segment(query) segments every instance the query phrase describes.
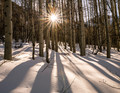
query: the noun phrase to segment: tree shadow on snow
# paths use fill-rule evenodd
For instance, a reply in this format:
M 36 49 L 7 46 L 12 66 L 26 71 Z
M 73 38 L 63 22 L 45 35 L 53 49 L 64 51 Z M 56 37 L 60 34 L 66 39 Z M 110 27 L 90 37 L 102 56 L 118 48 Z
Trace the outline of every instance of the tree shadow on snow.
M 21 53 L 23 51 L 25 51 L 30 50 L 28 49 L 32 47 L 25 47 L 23 48 L 22 48 L 18 50 L 17 49 L 14 53 L 13 51 L 13 55 L 15 55 Z
M 75 54 L 73 54 L 74 56 L 77 57 L 78 59 L 83 60 L 84 62 L 88 63 L 90 66 L 94 67 L 96 69 L 107 77 L 112 80 L 115 81 L 115 82 L 120 83 L 120 81 L 115 78 L 104 71 L 104 70 L 97 66 L 93 63 L 88 61 L 93 61 L 92 59 L 89 58 L 86 58 L 86 57 L 81 57 Z M 100 65 L 104 67 L 107 67 L 105 66 L 106 65 L 106 63 L 103 64 L 99 62 L 96 62 L 99 63 Z M 107 63 L 108 66 L 108 63 Z M 94 60 L 95 61 L 95 60 Z M 110 65 L 110 64 L 109 65 Z
M 31 60 L 28 61 L 24 62 L 17 66 L 10 72 L 9 73 L 6 77 L 1 83 L 0 81 L 0 92 L 3 93 L 9 93 L 14 89 L 18 87 L 24 79 L 26 75 L 30 68 L 34 66 L 35 65 L 41 61 L 37 62 L 34 62 Z
M 51 79 L 52 69 L 54 68 L 50 67 L 51 63 L 52 65 L 54 61 L 52 60 L 54 56 L 53 57 L 54 53 L 53 50 L 50 56 L 50 61 L 53 61 L 49 63 L 50 64 L 46 63 L 39 69 L 39 70 L 34 81 L 34 83 L 32 87 L 32 89 L 30 93 L 52 93 L 50 92 L 51 90 Z
M 58 89 L 59 87 L 58 92 L 61 93 L 73 93 L 70 87 L 70 85 L 67 78 L 66 74 L 64 70 L 64 67 L 61 61 L 59 53 L 56 53 L 57 67 L 57 72 L 58 76 L 57 74 L 58 78 Z
M 105 68 L 113 74 L 117 75 L 118 77 L 120 77 L 120 62 L 113 61 L 112 59 L 106 59 L 106 58 L 104 59 L 104 58 L 101 58 L 99 56 L 98 57 L 97 56 L 95 57 L 91 55 L 89 57 L 87 57 L 87 60 L 94 61 Z M 113 63 L 116 64 L 119 68 L 116 67 L 113 65 Z M 95 60 L 94 59 L 95 59 Z M 97 61 L 96 61 L 97 60 Z
M 98 93 L 102 93 L 101 89 L 98 88 L 100 87 L 96 84 L 93 83 L 95 82 L 93 82 L 86 77 L 86 75 L 84 75 L 84 74 L 76 65 L 68 56 L 67 59 L 68 59 L 70 63 L 68 64 L 70 64 L 72 68 L 71 68 L 68 66 L 65 67 L 70 70 L 70 71 L 74 73 L 79 77 L 80 77 L 88 82 Z M 87 86 L 87 85 L 86 84 L 86 86 Z

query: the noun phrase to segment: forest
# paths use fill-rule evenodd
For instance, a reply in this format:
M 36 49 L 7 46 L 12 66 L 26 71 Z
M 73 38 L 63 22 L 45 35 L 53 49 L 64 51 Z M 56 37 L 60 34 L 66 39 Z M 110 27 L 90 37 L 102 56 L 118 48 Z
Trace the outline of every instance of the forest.
M 3 93 L 120 93 L 120 0 L 0 0 L 0 92 Z

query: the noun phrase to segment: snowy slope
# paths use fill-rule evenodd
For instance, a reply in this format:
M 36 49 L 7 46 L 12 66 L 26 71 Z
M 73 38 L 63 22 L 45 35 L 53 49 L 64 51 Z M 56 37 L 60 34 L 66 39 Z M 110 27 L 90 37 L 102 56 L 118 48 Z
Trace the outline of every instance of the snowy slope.
M 57 53 L 54 51 L 49 50 L 50 52 L 50 64 L 45 63 L 45 58 L 42 58 L 38 56 L 38 45 L 36 45 L 36 49 L 35 60 L 31 60 L 32 53 L 32 49 L 31 44 L 24 44 L 24 48 L 14 49 L 13 47 L 13 61 L 7 61 L 2 59 L 3 55 L 3 47 L 4 46 L 0 45 L 0 64 L 4 62 L 6 62 L 0 66 L 0 93 L 120 93 L 120 53 L 119 53 L 115 50 L 111 50 L 112 54 L 112 58 L 108 60 L 105 56 L 105 53 L 100 53 L 96 55 L 91 54 L 91 49 L 86 49 L 87 55 L 84 57 L 79 56 L 79 50 L 77 46 L 77 53 L 73 53 L 69 51 L 69 49 L 65 50 L 62 46 L 59 46 L 59 52 Z

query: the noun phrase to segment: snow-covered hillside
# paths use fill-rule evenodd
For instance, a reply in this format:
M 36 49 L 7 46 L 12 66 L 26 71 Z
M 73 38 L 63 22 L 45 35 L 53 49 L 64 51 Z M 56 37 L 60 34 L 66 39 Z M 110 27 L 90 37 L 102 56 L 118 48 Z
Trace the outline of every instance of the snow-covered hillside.
M 120 93 L 120 53 L 113 49 L 111 51 L 111 59 L 107 59 L 105 53 L 98 53 L 98 55 L 93 55 L 91 52 L 93 51 L 90 49 L 86 49 L 86 56 L 82 58 L 79 54 L 79 50 L 77 46 L 77 53 L 73 53 L 68 50 L 70 49 L 64 50 L 63 46 L 59 46 L 59 51 L 57 54 L 55 51 L 49 50 L 50 56 L 49 55 L 50 61 L 48 65 L 45 61 L 45 57 L 41 58 L 38 54 L 39 50 L 38 44 L 36 44 L 35 56 L 35 60 L 32 60 L 31 55 L 32 57 L 32 49 L 31 44 L 24 44 L 23 48 L 13 49 L 13 60 L 11 61 L 3 60 L 3 54 L 4 48 L 2 44 L 0 46 L 0 93 Z

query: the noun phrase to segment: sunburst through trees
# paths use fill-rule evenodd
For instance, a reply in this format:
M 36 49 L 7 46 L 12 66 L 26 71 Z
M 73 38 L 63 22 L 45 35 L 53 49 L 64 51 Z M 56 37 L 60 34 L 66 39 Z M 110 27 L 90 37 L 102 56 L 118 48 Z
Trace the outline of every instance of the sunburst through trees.
M 60 23 L 62 22 L 62 18 L 59 8 L 56 7 L 51 5 L 52 4 L 48 4 L 48 6 L 46 10 L 48 10 L 43 13 L 44 15 L 43 17 L 42 15 L 41 21 L 42 19 L 44 26 L 45 24 L 45 29 L 47 29 L 46 32 L 46 60 L 49 64 L 49 52 L 50 44 L 50 40 L 51 38 L 52 45 L 52 49 L 56 51 L 57 53 L 58 49 L 58 38 L 57 33 L 58 35 L 58 30 L 56 29 L 60 28 Z

